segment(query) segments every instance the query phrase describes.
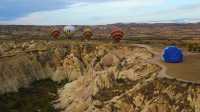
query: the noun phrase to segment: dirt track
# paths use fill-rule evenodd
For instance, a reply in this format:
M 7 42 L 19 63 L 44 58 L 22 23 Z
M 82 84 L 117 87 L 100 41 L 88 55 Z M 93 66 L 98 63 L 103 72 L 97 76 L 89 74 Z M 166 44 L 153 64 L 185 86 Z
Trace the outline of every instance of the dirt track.
M 154 54 L 154 58 L 153 58 L 150 60 L 149 61 L 160 66 L 162 68 L 158 76 L 159 77 L 164 77 L 172 79 L 176 78 L 178 80 L 186 82 L 196 83 L 200 83 L 200 68 L 199 70 L 200 62 L 200 54 L 191 53 L 187 52 L 184 51 L 184 61 L 181 63 L 166 63 L 161 60 L 162 54 L 162 52 L 158 52 L 153 49 L 149 46 L 145 45 L 139 45 L 137 46 L 144 47 L 150 51 L 150 52 Z

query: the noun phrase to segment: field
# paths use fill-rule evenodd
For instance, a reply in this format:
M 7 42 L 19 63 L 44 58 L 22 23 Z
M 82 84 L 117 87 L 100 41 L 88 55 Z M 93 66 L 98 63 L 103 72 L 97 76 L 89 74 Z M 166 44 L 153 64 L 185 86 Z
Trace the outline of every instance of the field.
M 188 50 L 189 44 L 199 44 L 200 40 L 200 24 L 186 24 L 182 25 L 178 24 L 115 24 L 121 26 L 126 33 L 125 39 L 118 43 L 113 43 L 109 36 L 109 28 L 113 25 L 101 26 L 92 26 L 94 33 L 93 39 L 89 41 L 80 41 L 82 26 L 76 26 L 80 28 L 73 40 L 68 40 L 64 38 L 56 40 L 52 40 L 48 32 L 49 26 L 0 26 L 0 111 L 7 112 L 57 112 L 61 111 L 68 112 L 200 112 L 200 94 L 199 76 L 200 72 L 198 66 L 200 63 L 198 53 L 193 53 Z M 186 57 L 184 63 L 175 65 L 163 63 L 160 59 L 163 47 L 172 43 L 183 49 Z M 56 27 L 63 27 L 61 26 L 53 26 Z

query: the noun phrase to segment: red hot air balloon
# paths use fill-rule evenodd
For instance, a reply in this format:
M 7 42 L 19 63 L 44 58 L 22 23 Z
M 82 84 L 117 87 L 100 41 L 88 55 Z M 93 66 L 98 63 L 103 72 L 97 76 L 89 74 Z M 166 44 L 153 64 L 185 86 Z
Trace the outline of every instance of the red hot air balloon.
M 53 30 L 51 34 L 51 35 L 54 39 L 58 39 L 61 34 L 60 30 Z
M 111 36 L 115 42 L 120 42 L 120 41 L 123 37 L 124 36 L 124 32 L 119 28 L 117 27 L 113 27 L 115 28 L 112 28 Z

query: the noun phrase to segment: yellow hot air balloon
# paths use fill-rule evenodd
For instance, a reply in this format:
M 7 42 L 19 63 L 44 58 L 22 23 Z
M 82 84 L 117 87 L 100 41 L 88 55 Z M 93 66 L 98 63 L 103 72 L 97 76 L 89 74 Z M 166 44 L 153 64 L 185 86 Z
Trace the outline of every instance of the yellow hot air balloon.
M 83 31 L 83 38 L 86 40 L 90 40 L 92 38 L 93 34 L 92 30 L 89 28 L 85 28 Z

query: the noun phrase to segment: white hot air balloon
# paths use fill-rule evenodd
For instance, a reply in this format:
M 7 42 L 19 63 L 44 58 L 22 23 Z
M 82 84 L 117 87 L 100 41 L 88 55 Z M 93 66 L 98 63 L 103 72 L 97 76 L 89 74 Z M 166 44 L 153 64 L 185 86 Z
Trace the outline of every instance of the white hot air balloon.
M 64 29 L 63 29 L 65 34 L 67 38 L 71 38 L 75 32 L 76 30 L 77 29 L 73 26 L 69 25 L 70 26 L 65 26 Z

